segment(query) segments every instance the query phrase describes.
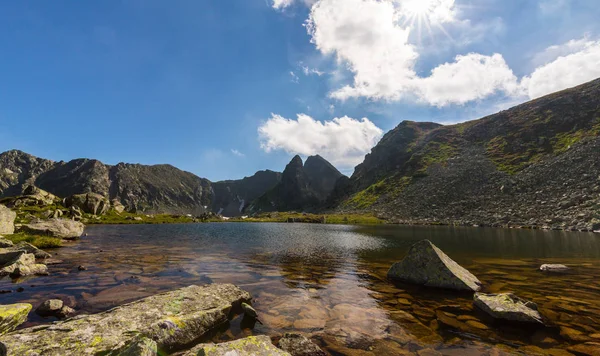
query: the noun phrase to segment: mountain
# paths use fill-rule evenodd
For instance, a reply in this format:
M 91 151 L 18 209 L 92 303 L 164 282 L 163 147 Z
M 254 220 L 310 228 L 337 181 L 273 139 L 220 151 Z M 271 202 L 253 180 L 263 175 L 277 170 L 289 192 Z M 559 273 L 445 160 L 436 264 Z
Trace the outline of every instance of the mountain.
M 248 212 L 252 213 L 274 211 L 297 211 L 312 210 L 316 209 L 325 202 L 334 188 L 337 180 L 344 176 L 339 171 L 323 158 L 317 155 L 308 157 L 304 165 L 301 159 L 297 154 L 285 168 L 282 174 L 280 182 L 274 187 L 253 202 L 248 208 Z
M 212 211 L 229 217 L 240 216 L 249 203 L 258 198 L 281 181 L 281 173 L 268 170 L 263 171 L 259 171 L 251 177 L 246 177 L 239 180 L 229 180 L 212 183 L 214 198 L 211 204 Z
M 350 179 L 338 181 L 328 204 L 330 208 L 345 212 L 354 211 L 371 212 L 398 222 L 465 224 L 500 226 L 541 226 L 587 230 L 600 227 L 600 79 L 579 86 L 549 95 L 481 119 L 448 126 L 431 123 L 403 122 L 386 134 L 355 170 Z
M 239 215 L 240 200 L 250 201 L 258 197 L 278 183 L 281 174 L 269 171 L 259 172 L 253 176 L 242 180 L 212 183 L 208 180 L 178 169 L 170 165 L 145 165 L 120 163 L 116 165 L 107 165 L 97 160 L 89 159 L 77 159 L 67 162 L 56 162 L 39 158 L 17 150 L 0 153 L 0 197 L 20 195 L 28 186 L 33 185 L 62 198 L 68 197 L 72 195 L 92 192 L 100 194 L 112 200 L 118 200 L 129 211 L 152 213 L 199 214 L 211 210 L 218 212 L 222 206 L 232 216 Z

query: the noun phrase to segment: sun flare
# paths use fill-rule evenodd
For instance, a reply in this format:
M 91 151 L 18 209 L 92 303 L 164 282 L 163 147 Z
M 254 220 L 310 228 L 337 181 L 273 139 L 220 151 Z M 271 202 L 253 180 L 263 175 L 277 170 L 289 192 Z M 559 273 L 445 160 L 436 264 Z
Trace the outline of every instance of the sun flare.
M 416 28 L 419 42 L 421 41 L 423 27 L 427 30 L 429 37 L 433 38 L 432 26 L 444 33 L 448 37 L 450 37 L 442 24 L 452 22 L 455 16 L 454 9 L 454 0 L 397 0 L 400 17 L 404 19 L 404 25 L 407 25 L 414 29 Z

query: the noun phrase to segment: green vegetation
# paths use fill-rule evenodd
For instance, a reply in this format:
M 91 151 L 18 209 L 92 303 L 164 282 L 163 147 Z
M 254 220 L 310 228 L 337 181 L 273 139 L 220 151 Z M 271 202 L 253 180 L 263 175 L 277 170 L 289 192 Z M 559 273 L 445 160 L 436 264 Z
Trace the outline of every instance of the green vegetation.
M 553 152 L 558 153 L 562 153 L 568 150 L 572 146 L 577 143 L 586 138 L 600 135 L 600 118 L 596 119 L 597 123 L 590 128 L 589 130 L 581 129 L 574 132 L 560 133 L 555 136 L 552 140 L 552 144 Z
M 563 153 L 582 140 L 592 137 L 600 135 L 600 117 L 593 126 L 585 129 L 580 129 L 576 131 L 558 133 L 549 140 L 543 137 L 536 137 L 535 141 L 522 142 L 519 147 L 514 141 L 519 142 L 521 138 L 498 136 L 494 138 L 487 143 L 486 148 L 488 154 L 499 170 L 503 171 L 512 175 L 532 164 L 541 160 L 543 156 L 551 153 L 558 154 Z
M 350 207 L 357 209 L 364 209 L 368 208 L 374 204 L 379 198 L 382 194 L 386 192 L 388 188 L 384 179 L 355 194 L 349 199 L 343 203 L 345 206 Z
M 408 176 L 403 176 L 399 178 L 393 177 L 382 180 L 355 194 L 343 203 L 344 207 L 359 209 L 366 209 L 372 206 L 381 196 L 385 195 L 392 198 L 397 198 L 407 186 L 412 183 L 413 178 Z
M 343 224 L 380 224 L 385 223 L 385 221 L 372 215 L 366 214 L 313 214 L 289 212 L 277 212 L 275 213 L 264 213 L 257 216 L 245 218 L 233 218 L 227 221 L 234 222 L 287 222 L 310 223 Z
M 448 143 L 432 141 L 426 144 L 421 153 L 413 155 L 409 161 L 415 168 L 413 175 L 414 178 L 418 178 L 427 176 L 427 169 L 434 164 L 444 164 L 451 158 L 457 154 L 457 150 L 455 147 Z
M 508 142 L 505 137 L 497 136 L 488 142 L 486 149 L 489 156 L 499 170 L 507 173 L 513 175 L 524 168 L 528 166 L 532 163 L 540 160 L 544 152 L 543 147 L 532 147 L 525 150 L 524 151 L 514 150 Z
M 119 213 L 112 209 L 104 215 L 99 216 L 95 216 L 88 214 L 84 214 L 84 222 L 87 224 L 155 224 L 178 223 L 208 222 L 215 221 L 223 221 L 217 217 L 207 214 L 205 216 L 197 217 L 191 217 L 183 215 L 169 214 L 138 214 L 126 212 Z
M 11 241 L 16 244 L 23 241 L 27 242 L 39 248 L 43 249 L 60 247 L 62 244 L 62 239 L 53 237 L 43 236 L 30 235 L 23 233 L 18 233 L 11 235 L 4 235 L 5 238 Z

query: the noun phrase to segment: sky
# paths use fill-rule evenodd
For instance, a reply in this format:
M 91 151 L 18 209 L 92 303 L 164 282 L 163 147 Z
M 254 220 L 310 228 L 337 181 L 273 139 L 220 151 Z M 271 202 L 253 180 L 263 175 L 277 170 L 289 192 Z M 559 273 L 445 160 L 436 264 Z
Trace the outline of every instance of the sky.
M 0 1 L 0 152 L 16 148 L 43 158 L 67 161 L 76 158 L 95 158 L 112 165 L 121 162 L 149 164 L 167 163 L 214 181 L 241 178 L 263 169 L 281 171 L 293 156 L 320 154 L 348 176 L 383 135 L 404 120 L 425 121 L 452 124 L 482 117 L 538 97 L 600 77 L 600 7 L 595 0 L 198 0 L 159 1 L 155 0 L 67 1 Z

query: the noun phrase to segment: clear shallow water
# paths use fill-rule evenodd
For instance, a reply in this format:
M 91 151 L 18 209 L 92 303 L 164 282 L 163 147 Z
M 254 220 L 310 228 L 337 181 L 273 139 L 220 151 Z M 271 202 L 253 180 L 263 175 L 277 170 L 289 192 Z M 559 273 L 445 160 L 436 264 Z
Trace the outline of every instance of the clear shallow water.
M 224 341 L 252 334 L 265 334 L 275 337 L 287 331 L 300 331 L 311 334 L 316 342 L 333 355 L 388 355 L 424 353 L 423 348 L 449 355 L 509 354 L 513 353 L 567 355 L 577 347 L 595 347 L 594 342 L 600 342 L 600 236 L 596 234 L 546 231 L 435 227 L 379 226 L 350 226 L 294 224 L 218 223 L 214 224 L 94 226 L 87 228 L 88 236 L 76 243 L 52 252 L 63 262 L 49 266 L 51 276 L 15 281 L 5 278 L 0 280 L 0 290 L 14 290 L 22 286 L 25 291 L 0 294 L 1 303 L 30 302 L 35 306 L 49 298 L 61 298 L 81 313 L 97 312 L 159 292 L 193 284 L 216 283 L 234 283 L 252 294 L 263 324 L 247 325 L 238 318 L 232 321 L 229 328 L 214 335 L 213 341 Z M 497 323 L 472 307 L 472 295 L 405 285 L 390 284 L 385 278 L 388 266 L 402 258 L 412 243 L 428 238 L 485 283 L 485 292 L 514 292 L 520 296 L 535 301 L 551 326 L 546 328 L 521 327 Z M 545 274 L 536 270 L 542 263 L 563 263 L 574 267 L 568 275 Z M 49 322 L 31 313 L 28 325 Z M 78 265 L 86 265 L 87 271 L 78 271 Z

